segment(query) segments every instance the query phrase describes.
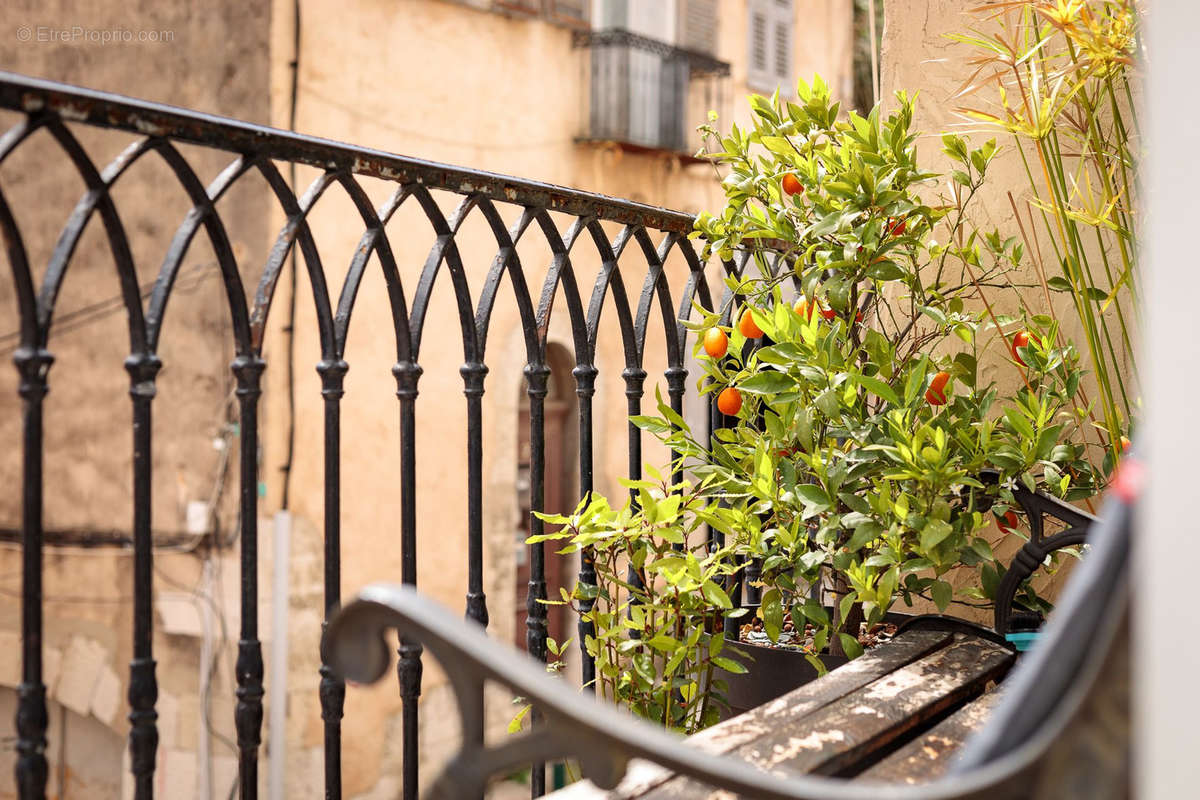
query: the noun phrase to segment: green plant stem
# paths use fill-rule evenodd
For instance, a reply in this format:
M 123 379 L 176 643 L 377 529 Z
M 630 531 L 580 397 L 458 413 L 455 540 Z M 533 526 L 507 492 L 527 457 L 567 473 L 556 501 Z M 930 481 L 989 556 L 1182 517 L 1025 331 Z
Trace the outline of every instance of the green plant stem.
M 1050 181 L 1057 216 L 1068 242 L 1075 269 L 1082 270 L 1078 275 L 1072 274 L 1068 278 L 1077 290 L 1077 304 L 1089 333 L 1089 347 L 1094 340 L 1093 364 L 1097 372 L 1097 379 L 1103 382 L 1110 441 L 1119 440 L 1120 424 L 1111 388 L 1111 380 L 1114 375 L 1128 415 L 1129 405 L 1119 367 L 1119 361 L 1104 321 L 1093 312 L 1095 303 L 1079 284 L 1086 273 L 1086 287 L 1094 287 L 1096 283 L 1075 221 L 1069 216 L 1066 179 L 1062 169 L 1062 156 L 1057 144 L 1057 133 L 1052 133 L 1047 142 L 1049 153 L 1041 150 L 1042 140 L 1038 142 L 1044 165 L 1049 164 L 1051 168 L 1046 175 L 1054 177 Z M 1108 360 L 1104 355 L 1103 343 L 1108 345 Z M 1102 343 L 1099 338 L 1102 333 L 1106 341 Z M 1113 367 L 1110 373 L 1109 358 Z
M 1092 314 L 1091 301 L 1086 297 L 1080 284 L 1081 275 L 1076 274 L 1082 256 L 1077 237 L 1070 236 L 1070 220 L 1066 217 L 1063 200 L 1060 196 L 1058 186 L 1052 178 L 1043 140 L 1034 140 L 1035 151 L 1038 155 L 1047 188 L 1050 192 L 1055 212 L 1053 216 L 1065 254 L 1059 256 L 1065 276 L 1072 289 L 1072 298 L 1083 326 L 1104 409 L 1104 415 L 1111 442 L 1117 438 L 1119 428 L 1107 365 L 1099 338 L 1097 322 Z M 1056 244 L 1055 251 L 1060 253 Z

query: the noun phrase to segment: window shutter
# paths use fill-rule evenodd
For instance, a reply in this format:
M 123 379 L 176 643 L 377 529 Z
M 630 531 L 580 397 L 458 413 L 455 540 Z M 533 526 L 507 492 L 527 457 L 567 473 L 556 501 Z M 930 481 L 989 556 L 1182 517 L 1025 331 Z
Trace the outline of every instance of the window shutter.
M 588 29 L 590 16 L 590 0 L 545 0 L 546 13 L 552 20 L 583 29 Z
M 522 14 L 535 15 L 541 12 L 541 0 L 493 0 L 493 7 L 509 11 L 518 12 Z
M 772 61 L 770 66 L 772 74 L 772 82 L 778 84 L 782 93 L 790 94 L 795 83 L 795 77 L 792 73 L 793 41 L 793 30 L 794 26 L 792 0 L 773 0 Z
M 594 10 L 595 29 L 628 28 L 628 5 L 627 0 L 597 0 Z
M 680 47 L 712 55 L 717 52 L 717 29 L 718 23 L 717 0 L 679 0 L 678 13 L 678 38 Z
M 769 30 L 770 26 L 770 9 L 767 5 L 768 0 L 751 0 L 748 4 L 748 59 L 747 82 L 751 87 L 766 90 L 772 83 Z

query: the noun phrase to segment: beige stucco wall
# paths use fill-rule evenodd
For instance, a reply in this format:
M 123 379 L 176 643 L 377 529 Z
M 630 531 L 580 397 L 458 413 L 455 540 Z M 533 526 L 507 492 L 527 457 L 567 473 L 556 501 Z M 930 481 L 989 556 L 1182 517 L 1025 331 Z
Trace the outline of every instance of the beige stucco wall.
M 586 88 L 569 30 L 537 20 L 511 18 L 443 0 L 319 2 L 305 2 L 297 124 L 300 131 L 410 155 L 528 177 L 694 212 L 721 204 L 710 167 L 575 142 Z M 293 4 L 280 0 L 269 8 L 182 0 L 131 5 L 106 2 L 19 3 L 5 10 L 13 25 L 172 30 L 173 42 L 122 46 L 0 38 L 0 63 L 7 69 L 276 125 L 287 125 Z M 131 555 L 119 549 L 52 548 L 46 561 L 46 647 L 54 745 L 61 708 L 72 715 L 66 744 L 71 796 L 117 796 L 116 771 L 77 769 L 71 758 L 120 751 L 127 730 L 124 694 L 130 649 Z M 54 338 L 46 428 L 47 527 L 128 532 L 130 457 L 127 379 L 120 364 L 129 349 L 119 313 Z M 360 293 L 350 337 L 342 429 L 342 592 L 399 576 L 399 443 L 390 318 L 378 269 L 372 267 Z M 179 534 L 188 500 L 208 499 L 220 456 L 211 442 L 222 433 L 231 349 L 219 281 L 210 279 L 172 301 L 155 410 L 155 529 Z M 296 331 L 296 452 L 291 489 L 293 514 L 288 727 L 288 796 L 313 796 L 322 782 L 317 646 L 321 616 L 322 424 L 312 303 L 302 274 Z M 452 292 L 443 275 L 434 291 L 424 343 L 418 412 L 418 554 L 421 585 L 444 604 L 462 609 L 466 578 L 465 401 L 458 369 L 463 359 Z M 227 550 L 206 559 L 197 553 L 158 550 L 155 583 L 161 743 L 157 779 L 163 797 L 191 797 L 197 780 L 196 746 L 204 728 L 199 693 L 200 630 L 205 621 L 236 639 L 238 562 Z M 491 326 L 484 412 L 484 527 L 487 595 L 494 635 L 511 642 L 519 596 L 514 585 L 516 424 L 526 358 L 510 287 L 503 286 Z M 399 702 L 394 680 L 348 691 L 343 750 L 346 797 L 392 797 L 399 789 Z M 18 210 L 34 265 L 44 265 L 81 186 L 67 169 L 53 166 L 54 146 L 44 137 L 0 170 L 6 195 Z M 273 306 L 264 399 L 260 563 L 262 639 L 269 644 L 270 516 L 279 506 L 287 411 L 282 329 L 287 297 L 281 292 Z M 151 280 L 187 204 L 161 164 L 144 163 L 124 177 L 114 196 L 128 230 L 141 280 Z M 627 462 L 623 356 L 611 304 L 596 358 L 601 374 L 595 404 L 596 487 L 618 497 Z M 806 78 L 819 71 L 833 86 L 849 85 L 851 0 L 797 1 L 795 70 Z M 259 184 L 247 184 L 219 206 L 250 287 L 283 220 Z M 335 299 L 363 226 L 357 214 L 335 186 L 310 218 Z M 117 293 L 112 268 L 96 223 L 91 223 L 58 306 L 68 312 Z M 720 124 L 745 120 L 746 0 L 722 0 L 718 57 L 733 62 Z M 5 595 L 0 608 L 0 684 L 14 686 L 19 670 L 19 547 L 7 543 L 0 552 Z M 411 201 L 388 228 L 410 299 L 433 236 Z M 433 757 L 453 746 L 452 701 L 435 666 L 427 665 L 423 697 L 423 747 Z M 476 296 L 496 250 L 493 237 L 476 215 L 457 237 L 471 290 Z M 212 691 L 212 727 L 232 740 L 232 648 L 219 655 Z M 19 411 L 14 370 L 0 370 L 0 437 L 18 442 Z M 536 300 L 551 256 L 533 232 L 518 250 Z M 646 410 L 664 369 L 662 322 L 652 321 L 648 336 Z M 101 166 L 131 140 L 109 132 L 82 132 L 80 137 Z M 230 784 L 234 753 L 213 736 L 212 785 L 217 796 Z M 586 303 L 599 261 L 584 241 L 573 258 Z M 627 290 L 636 302 L 646 266 L 633 247 L 622 261 Z M 188 147 L 185 153 L 206 184 L 228 159 Z M 12 445 L 0 453 L 0 478 L 11 488 L 20 484 L 20 450 Z M 19 494 L 0 495 L 0 526 L 19 529 Z M 549 339 L 571 349 L 571 333 L 560 298 Z M 497 694 L 488 721 L 501 732 L 513 709 Z M 675 303 L 687 269 L 675 254 L 667 266 Z M 0 278 L 0 309 L 15 325 L 10 283 Z M 378 204 L 393 187 L 366 179 L 364 188 Z M 201 265 L 212 256 L 199 240 L 185 263 Z M 227 498 L 221 517 L 228 531 L 235 510 Z M 227 482 L 232 496 L 237 477 L 235 451 Z M 458 197 L 438 197 L 448 215 Z M 663 461 L 647 438 L 646 459 Z M 301 188 L 315 175 L 300 169 Z
M 950 40 L 948 35 L 966 33 L 974 27 L 989 28 L 988 14 L 976 13 L 981 5 L 977 0 L 887 0 L 883 38 L 881 90 L 886 102 L 897 90 L 920 91 L 913 129 L 924 133 L 916 144 L 923 164 L 933 171 L 949 171 L 951 164 L 941 152 L 941 132 L 950 130 L 967 136 L 976 147 L 993 137 L 1001 147 L 988 171 L 988 181 L 972 203 L 970 217 L 983 230 L 997 229 L 1006 236 L 1021 235 L 1013 211 L 1013 205 L 1020 209 L 1028 231 L 1032 230 L 1025 215 L 1032 195 L 1014 138 L 969 119 L 961 112 L 965 108 L 995 110 L 996 87 L 986 85 L 962 97 L 959 93 L 975 68 L 967 63 L 979 54 L 973 47 Z M 1067 295 L 1057 295 L 1053 309 L 1063 324 L 1063 335 L 1076 342 L 1086 361 L 1083 336 Z M 983 365 L 982 377 L 1007 386 L 1019 385 L 1019 376 L 1013 365 L 998 357 Z M 1021 290 L 1027 306 L 1037 314 L 1046 306 L 1041 288 Z M 1015 282 L 1036 282 L 1036 275 L 1027 254 L 1025 267 L 1028 273 L 1013 275 Z M 1045 263 L 1048 277 L 1059 273 L 1047 242 L 1040 249 L 1049 260 Z M 949 196 L 944 184 L 929 190 Z M 1011 295 L 1007 306 L 1016 306 Z
M 882 53 L 882 93 L 886 101 L 897 91 L 920 92 L 913 130 L 924 132 L 916 144 L 924 168 L 945 173 L 952 167 L 941 151 L 941 131 L 953 131 L 967 136 L 975 147 L 994 137 L 1002 148 L 989 168 L 987 182 L 972 204 L 969 217 L 983 230 L 998 229 L 1004 237 L 1021 235 L 1012 207 L 1020 209 L 1027 233 L 1036 230 L 1029 224 L 1027 208 L 1032 195 L 1014 137 L 989 129 L 961 114 L 962 108 L 994 108 L 996 95 L 994 86 L 986 86 L 967 96 L 958 96 L 974 68 L 968 62 L 979 54 L 971 46 L 949 40 L 948 35 L 991 25 L 986 14 L 970 13 L 982 5 L 975 0 L 886 0 Z M 980 382 L 994 381 L 1002 391 L 1015 392 L 1023 379 L 1000 345 L 994 342 L 980 363 Z M 1067 294 L 1052 295 L 1054 315 L 1062 323 L 1061 334 L 1075 343 L 1085 369 L 1088 362 L 1084 336 Z M 1041 287 L 1019 290 L 1030 313 L 1045 313 L 1047 305 Z M 996 533 L 993 537 L 998 558 L 1007 563 L 1022 541 Z M 1055 595 L 1073 564 L 1068 558 L 1067 568 L 1051 579 L 1035 578 L 1040 590 Z M 1015 283 L 1037 284 L 1038 279 L 1027 250 L 1023 271 L 1010 274 Z M 1018 306 L 1014 295 L 992 293 L 997 313 L 1015 313 Z M 956 612 L 988 622 L 991 614 L 956 608 Z M 1059 266 L 1051 259 L 1045 263 L 1048 277 L 1059 273 Z M 1095 399 L 1094 383 L 1085 376 L 1083 390 Z M 1125 376 L 1131 375 L 1130 353 L 1122 353 Z M 1038 246 L 1047 257 L 1054 251 L 1044 238 Z M 949 198 L 945 183 L 928 190 Z M 960 576 L 956 583 L 964 586 L 970 576 Z M 1088 432 L 1089 442 L 1098 438 L 1094 432 Z

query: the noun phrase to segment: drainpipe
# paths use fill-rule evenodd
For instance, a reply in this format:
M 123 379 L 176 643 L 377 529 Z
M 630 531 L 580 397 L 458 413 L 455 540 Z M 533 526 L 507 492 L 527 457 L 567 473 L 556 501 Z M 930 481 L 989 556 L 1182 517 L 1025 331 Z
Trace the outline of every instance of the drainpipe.
M 288 662 L 289 546 L 292 519 L 289 511 L 281 510 L 275 514 L 273 530 L 273 564 L 270 680 L 269 684 L 268 765 L 268 783 L 270 800 L 285 800 L 287 689 Z
M 288 316 L 285 331 L 287 339 L 287 386 L 288 420 L 285 463 L 283 470 L 281 509 L 274 518 L 271 673 L 269 692 L 268 763 L 268 793 L 270 800 L 285 800 L 288 645 L 288 607 L 290 594 L 288 585 L 289 543 L 292 525 L 290 510 L 290 495 L 292 468 L 295 451 L 295 384 L 294 380 L 297 271 L 297 254 L 294 247 L 291 253 L 290 288 L 288 296 Z M 298 96 L 298 82 L 301 36 L 301 15 L 300 0 L 293 0 L 293 57 L 290 63 L 291 77 L 288 129 L 294 131 L 296 127 Z M 289 180 L 292 193 L 296 192 L 296 166 L 293 161 L 289 166 Z
M 212 764 L 210 714 L 211 682 L 213 666 L 214 634 L 214 614 L 211 602 L 198 602 L 200 611 L 202 635 L 199 664 L 199 688 L 202 705 L 199 722 L 197 753 L 198 768 L 197 773 L 197 796 L 203 800 L 212 800 Z M 205 555 L 201 577 L 201 598 L 212 598 L 216 590 L 213 572 L 213 554 Z

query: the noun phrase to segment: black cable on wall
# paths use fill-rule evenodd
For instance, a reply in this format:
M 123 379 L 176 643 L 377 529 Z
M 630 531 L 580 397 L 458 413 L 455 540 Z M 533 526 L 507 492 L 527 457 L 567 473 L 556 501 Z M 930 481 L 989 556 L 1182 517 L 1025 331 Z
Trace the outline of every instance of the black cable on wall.
M 291 265 L 289 280 L 288 318 L 284 333 L 287 338 L 286 379 L 287 385 L 288 419 L 285 462 L 281 467 L 283 478 L 281 509 L 288 510 L 290 506 L 290 486 L 295 447 L 295 341 L 297 270 L 298 266 L 296 249 L 293 245 L 290 259 Z M 288 129 L 294 132 L 296 128 L 298 97 L 298 81 L 300 57 L 301 23 L 300 0 L 293 0 L 294 25 L 293 36 L 293 58 L 290 63 L 291 71 L 290 103 Z M 289 181 L 293 194 L 297 194 L 297 174 L 295 161 L 289 163 Z

